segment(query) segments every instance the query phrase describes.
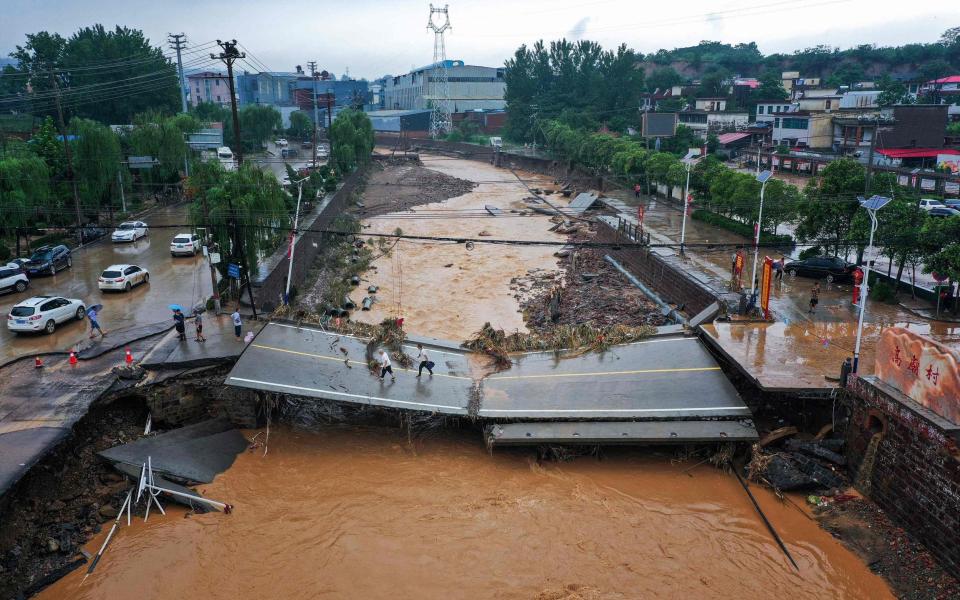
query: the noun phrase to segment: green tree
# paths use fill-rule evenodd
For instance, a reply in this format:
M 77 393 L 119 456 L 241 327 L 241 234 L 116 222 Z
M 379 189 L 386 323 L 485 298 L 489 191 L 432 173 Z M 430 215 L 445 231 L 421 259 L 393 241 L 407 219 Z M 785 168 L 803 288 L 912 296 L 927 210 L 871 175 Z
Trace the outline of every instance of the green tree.
M 149 109 L 174 111 L 180 104 L 179 80 L 173 63 L 165 57 L 161 48 L 151 46 L 141 31 L 118 26 L 111 31 L 99 25 L 80 29 L 68 39 L 44 31 L 26 35 L 27 42 L 10 55 L 17 61 L 16 72 L 23 76 L 19 81 L 20 91 L 28 92 L 34 114 L 55 114 L 55 97 L 52 80 L 56 78 L 67 119 L 74 116 L 115 124 L 128 124 L 135 114 Z
M 766 70 L 758 79 L 758 86 L 754 95 L 759 100 L 785 100 L 789 98 L 789 94 L 783 86 L 781 76 L 777 71 L 771 70 Z
M 912 101 L 907 89 L 903 84 L 892 79 L 888 74 L 884 74 L 877 82 L 877 87 L 881 92 L 877 99 L 877 105 L 881 107 L 887 107 L 899 104 L 909 103 Z
M 116 194 L 118 177 L 123 159 L 119 137 L 108 127 L 90 119 L 75 118 L 70 123 L 69 132 L 76 137 L 76 141 L 72 142 L 73 150 L 74 172 L 77 180 L 83 211 L 96 218 L 102 208 L 113 209 L 112 197 Z
M 863 165 L 853 159 L 845 158 L 830 163 L 823 171 L 820 180 L 809 183 L 798 208 L 800 220 L 796 230 L 797 236 L 802 240 L 820 239 L 824 238 L 832 240 L 835 251 L 839 253 L 840 249 L 848 247 L 847 241 L 853 218 L 859 208 L 858 196 L 864 194 L 865 172 Z
M 727 70 L 721 67 L 713 67 L 705 72 L 701 78 L 700 93 L 700 97 L 724 97 L 728 96 L 730 86 L 729 81 L 732 74 Z
M 239 110 L 239 117 L 244 149 L 248 151 L 259 151 L 267 140 L 276 132 L 282 129 L 282 118 L 279 112 L 271 106 L 253 105 L 248 105 Z
M 252 273 L 257 272 L 261 260 L 274 251 L 285 237 L 285 230 L 291 224 L 287 201 L 289 197 L 273 175 L 250 163 L 245 163 L 236 171 L 225 171 L 217 161 L 198 164 L 189 178 L 189 186 L 193 200 L 190 209 L 191 220 L 195 227 L 208 227 L 215 242 L 234 260 L 244 258 Z M 226 276 L 227 260 L 218 265 L 222 276 Z M 239 239 L 234 240 L 234 232 L 239 233 Z
M 663 91 L 673 86 L 682 84 L 685 80 L 676 70 L 671 67 L 661 67 L 653 70 L 646 78 L 646 87 L 648 91 L 653 92 L 658 89 Z
M 287 135 L 300 140 L 304 140 L 309 138 L 313 131 L 313 124 L 311 119 L 302 111 L 296 111 L 290 114 L 290 126 L 287 130 Z
M 159 161 L 159 165 L 142 172 L 142 178 L 147 185 L 168 185 L 178 183 L 188 155 L 186 136 L 200 127 L 200 123 L 193 116 L 180 114 L 172 117 L 164 116 L 158 113 L 152 112 L 138 115 L 134 118 L 134 126 L 126 135 L 125 141 L 133 155 L 150 156 Z
M 349 173 L 359 165 L 368 162 L 374 145 L 374 139 L 372 125 L 366 114 L 350 109 L 339 112 L 330 129 L 331 151 L 331 158 L 339 173 Z

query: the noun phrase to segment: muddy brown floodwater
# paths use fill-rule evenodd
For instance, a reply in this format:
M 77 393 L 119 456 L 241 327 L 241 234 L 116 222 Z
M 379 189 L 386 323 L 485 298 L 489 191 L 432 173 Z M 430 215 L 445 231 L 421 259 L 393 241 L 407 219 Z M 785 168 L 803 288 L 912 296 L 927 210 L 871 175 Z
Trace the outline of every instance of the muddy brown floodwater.
M 684 475 L 687 463 L 673 464 L 665 457 L 641 450 L 611 449 L 601 461 L 587 457 L 567 463 L 538 464 L 528 450 L 486 452 L 475 431 L 448 431 L 411 444 L 395 430 L 332 427 L 312 433 L 282 427 L 272 430 L 268 454 L 244 453 L 232 468 L 201 489 L 210 497 L 236 504 L 234 514 L 185 515 L 179 508 L 120 529 L 95 573 L 81 586 L 83 570 L 76 571 L 37 596 L 43 600 L 200 598 L 211 599 L 264 598 L 423 598 L 625 599 L 630 598 L 892 598 L 884 582 L 797 508 L 760 489 L 755 494 L 799 564 L 796 573 L 767 534 L 736 480 L 706 465 Z M 95 552 L 106 533 L 106 528 L 86 546 Z
M 373 284 L 380 287 L 373 310 L 353 313 L 352 319 L 376 324 L 389 317 L 403 316 L 407 333 L 457 341 L 463 341 L 488 322 L 509 332 L 527 332 L 519 304 L 510 288 L 511 279 L 526 275 L 529 269 L 556 270 L 558 261 L 554 254 L 565 241 L 565 236 L 550 232 L 551 223 L 548 216 L 533 214 L 522 216 L 508 211 L 528 210 L 521 200 L 531 194 L 517 176 L 534 186 L 553 187 L 548 178 L 521 172 L 516 176 L 509 171 L 478 162 L 422 155 L 423 166 L 446 175 L 480 183 L 473 191 L 444 201 L 420 206 L 410 211 L 364 220 L 366 233 L 391 233 L 398 227 L 407 235 L 547 241 L 557 242 L 557 246 L 500 245 L 479 243 L 470 251 L 459 243 L 403 240 L 396 245 L 390 255 L 374 261 L 372 270 L 363 275 L 364 285 Z M 483 208 L 488 205 L 502 209 L 501 217 L 487 217 Z M 569 200 L 554 196 L 552 201 L 566 207 Z M 416 213 L 433 213 L 433 218 L 417 218 Z M 450 215 L 445 218 L 436 218 L 437 214 Z

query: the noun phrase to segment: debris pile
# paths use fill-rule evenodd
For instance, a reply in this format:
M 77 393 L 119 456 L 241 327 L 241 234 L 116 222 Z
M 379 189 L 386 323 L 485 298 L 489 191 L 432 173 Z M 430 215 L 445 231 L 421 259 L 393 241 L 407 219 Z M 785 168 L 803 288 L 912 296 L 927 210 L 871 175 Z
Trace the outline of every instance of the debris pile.
M 556 253 L 565 275 L 537 270 L 528 272 L 527 276 L 511 281 L 511 288 L 523 309 L 527 327 L 534 332 L 543 333 L 556 326 L 584 323 L 600 328 L 619 324 L 633 327 L 665 325 L 669 322 L 657 306 L 610 264 L 603 259 L 603 250 L 595 248 L 562 249 Z M 570 225 L 570 242 L 592 241 L 594 234 L 585 223 Z
M 438 202 L 465 194 L 476 187 L 476 183 L 454 177 L 426 168 L 418 161 L 407 159 L 386 159 L 373 162 L 363 196 L 363 205 L 360 210 L 363 218 L 404 210 L 420 205 Z
M 646 325 L 635 327 L 620 324 L 598 328 L 586 323 L 555 326 L 546 331 L 527 334 L 518 333 L 506 334 L 503 329 L 495 329 L 488 322 L 468 340 L 462 344 L 464 348 L 478 352 L 482 352 L 494 357 L 497 367 L 508 367 L 510 363 L 509 353 L 529 351 L 566 351 L 570 357 L 593 351 L 602 352 L 614 345 L 634 342 L 645 338 L 655 333 L 655 328 Z
M 769 433 L 753 446 L 752 458 L 748 466 L 748 475 L 751 480 L 764 483 L 780 491 L 809 490 L 836 490 L 847 486 L 848 482 L 843 471 L 846 464 L 845 458 L 841 453 L 844 443 L 843 439 L 829 439 L 821 435 L 809 440 L 796 439 L 797 429 L 793 427 L 784 427 Z

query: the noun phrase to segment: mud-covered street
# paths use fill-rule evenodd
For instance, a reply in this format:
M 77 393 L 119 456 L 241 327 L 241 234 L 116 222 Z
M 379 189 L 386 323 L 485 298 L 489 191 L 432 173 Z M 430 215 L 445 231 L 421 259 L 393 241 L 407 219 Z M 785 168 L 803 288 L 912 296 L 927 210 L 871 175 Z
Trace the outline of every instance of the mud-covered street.
M 211 295 L 211 281 L 205 257 L 171 256 L 169 250 L 170 241 L 177 233 L 190 231 L 187 205 L 158 208 L 142 218 L 151 228 L 148 236 L 131 243 L 112 244 L 108 236 L 73 253 L 73 266 L 52 276 L 31 277 L 29 288 L 21 293 L 14 292 L 0 295 L 0 313 L 7 314 L 12 306 L 30 297 L 47 294 L 79 299 L 89 306 L 96 303 L 104 305 L 99 321 L 109 336 L 110 331 L 167 320 L 170 314 L 167 306 L 172 303 L 190 306 Z M 4 326 L 0 330 L 0 363 L 15 357 L 40 352 L 64 351 L 88 338 L 86 320 L 68 322 L 59 326 L 54 334 L 14 334 Z M 149 283 L 135 287 L 128 293 L 99 291 L 96 280 L 104 269 L 113 264 L 134 264 L 149 270 Z

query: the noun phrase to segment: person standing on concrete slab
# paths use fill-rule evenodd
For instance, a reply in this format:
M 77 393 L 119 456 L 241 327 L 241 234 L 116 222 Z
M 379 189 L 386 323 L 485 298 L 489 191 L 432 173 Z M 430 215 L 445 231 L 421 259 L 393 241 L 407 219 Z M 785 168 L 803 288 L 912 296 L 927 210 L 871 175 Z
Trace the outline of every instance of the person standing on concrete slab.
M 382 382 L 388 372 L 391 376 L 391 381 L 395 381 L 395 376 L 392 369 L 392 365 L 389 356 L 385 350 L 382 349 L 379 351 L 380 357 L 379 361 L 380 365 L 380 373 L 379 377 Z
M 846 387 L 849 375 L 852 373 L 853 364 L 852 366 L 852 357 L 847 357 L 841 367 L 840 382 L 840 386 L 844 388 Z
M 180 309 L 175 309 L 174 311 L 173 318 L 175 322 L 175 328 L 178 334 L 178 341 L 186 341 L 185 330 L 185 317 Z
M 785 258 L 781 256 L 781 259 L 772 262 L 774 273 L 775 281 L 777 282 L 778 286 L 782 286 L 783 277 L 784 271 Z
M 811 290 L 808 313 L 814 314 L 819 301 L 820 288 L 820 284 L 818 280 L 814 285 Z
M 635 198 L 640 199 L 641 187 L 639 183 L 636 183 L 633 188 L 634 194 L 635 194 Z
M 95 332 L 99 332 L 101 337 L 101 338 L 105 337 L 105 333 L 98 321 L 98 314 L 102 306 L 98 304 L 90 307 L 87 311 L 87 315 L 90 325 L 90 332 L 89 339 L 95 339 Z
M 426 368 L 431 376 L 433 375 L 432 369 L 435 365 L 433 361 L 430 361 L 427 353 L 421 344 L 417 344 L 417 348 L 419 352 L 417 359 L 419 363 L 418 375 L 416 377 L 421 377 L 423 369 Z
M 241 316 L 239 312 L 239 307 L 236 307 L 234 312 L 232 313 L 231 318 L 233 322 L 234 328 L 235 336 L 238 341 L 242 341 L 242 323 Z
M 202 311 L 199 309 L 195 309 L 193 314 L 196 331 L 195 341 L 200 342 L 205 342 L 206 340 L 202 333 L 203 327 L 203 322 Z

